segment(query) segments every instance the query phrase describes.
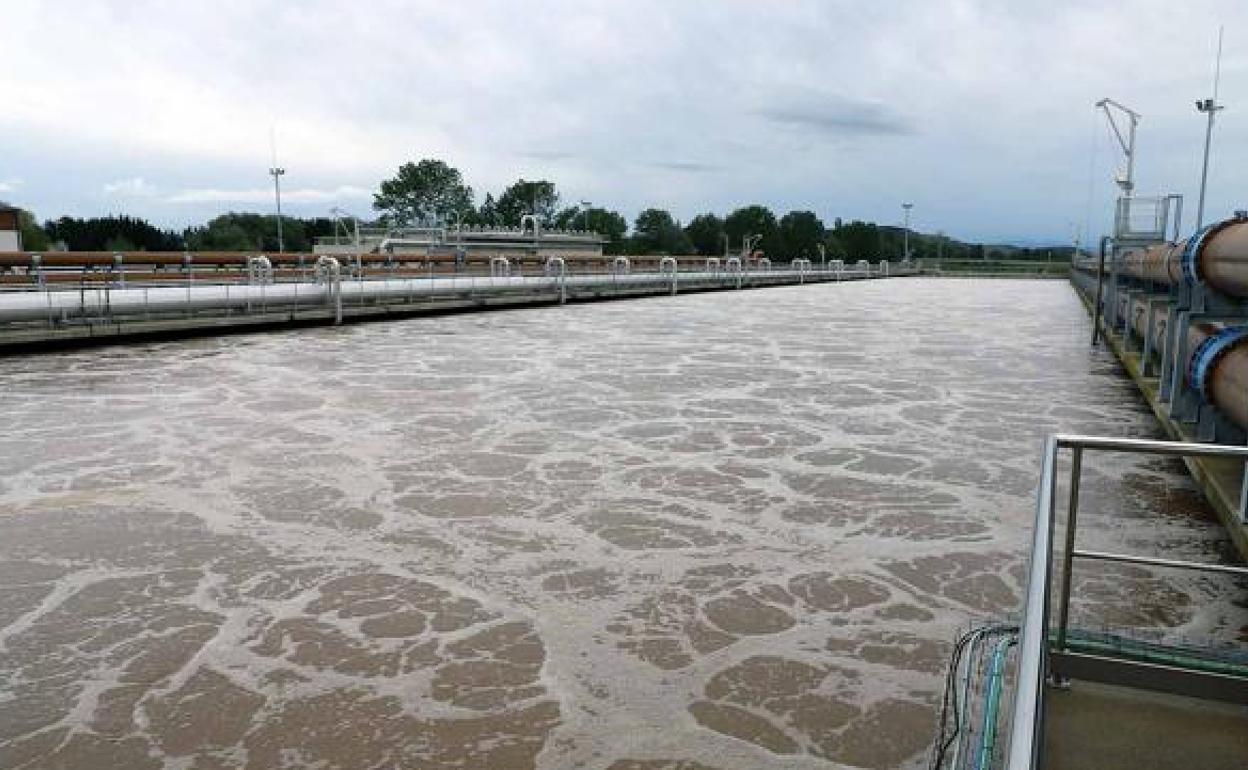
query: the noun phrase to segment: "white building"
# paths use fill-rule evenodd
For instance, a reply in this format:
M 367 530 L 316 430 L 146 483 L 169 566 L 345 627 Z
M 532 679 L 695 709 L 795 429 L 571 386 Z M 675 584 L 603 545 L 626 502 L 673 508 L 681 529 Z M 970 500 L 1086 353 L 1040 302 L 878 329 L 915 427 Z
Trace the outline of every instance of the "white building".
M 22 246 L 19 217 L 20 210 L 0 201 L 0 252 L 15 252 L 22 251 Z

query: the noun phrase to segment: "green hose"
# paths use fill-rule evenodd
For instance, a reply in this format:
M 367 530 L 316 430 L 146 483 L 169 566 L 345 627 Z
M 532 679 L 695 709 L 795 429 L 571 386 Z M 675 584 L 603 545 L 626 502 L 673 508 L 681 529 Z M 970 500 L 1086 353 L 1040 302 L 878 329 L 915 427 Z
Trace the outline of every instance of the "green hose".
M 1145 643 L 1137 643 L 1127 639 L 1113 640 L 1100 640 L 1089 638 L 1072 637 L 1067 640 L 1067 647 L 1072 650 L 1105 654 L 1156 663 L 1164 663 L 1190 670 L 1231 675 L 1248 679 L 1248 666 L 1228 661 L 1222 661 L 1183 654 L 1176 648 L 1170 649 Z
M 1015 635 L 998 640 L 993 656 L 987 697 L 982 721 L 980 744 L 974 770 L 984 770 L 992 755 L 996 736 L 996 727 L 1000 705 L 1005 657 L 1008 649 L 1018 641 Z

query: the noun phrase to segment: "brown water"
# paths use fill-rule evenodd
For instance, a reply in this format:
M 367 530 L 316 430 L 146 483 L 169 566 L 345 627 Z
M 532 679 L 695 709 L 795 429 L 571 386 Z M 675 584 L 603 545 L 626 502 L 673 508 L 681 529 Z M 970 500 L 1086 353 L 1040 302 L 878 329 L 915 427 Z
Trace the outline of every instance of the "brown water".
M 1110 359 L 1087 351 L 1087 317 L 1066 283 L 897 279 L 472 315 L 0 359 L 0 768 L 576 768 L 644 769 L 897 767 L 919 765 L 930 741 L 949 642 L 962 625 L 1017 609 L 1042 436 L 1057 430 L 1153 437 L 1153 421 Z M 1227 544 L 1177 464 L 1117 457 L 1090 462 L 1086 477 L 1085 544 L 1181 557 L 1218 557 Z M 1077 589 L 1080 618 L 1163 628 L 1168 635 L 1248 636 L 1248 613 L 1233 582 L 1090 564 Z

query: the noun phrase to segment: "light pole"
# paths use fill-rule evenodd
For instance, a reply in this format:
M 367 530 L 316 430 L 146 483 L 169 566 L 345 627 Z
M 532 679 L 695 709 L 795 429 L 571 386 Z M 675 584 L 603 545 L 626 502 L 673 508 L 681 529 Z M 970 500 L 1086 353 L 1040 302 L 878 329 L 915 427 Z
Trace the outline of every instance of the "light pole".
M 269 173 L 273 176 L 274 180 L 277 216 L 277 226 L 278 248 L 279 254 L 284 252 L 283 229 L 281 208 L 280 185 L 280 177 L 286 173 L 285 169 L 275 165 L 269 169 Z
M 587 233 L 589 230 L 589 217 L 591 202 L 583 200 L 579 202 L 583 208 L 584 216 L 583 214 L 584 222 L 584 229 Z
M 902 204 L 904 215 L 903 253 L 903 263 L 909 260 L 909 252 L 908 241 L 910 225 L 910 214 L 914 204 L 908 202 Z
M 1222 110 L 1223 106 L 1217 103 L 1217 95 L 1220 76 L 1220 62 L 1222 47 L 1223 29 L 1219 27 L 1218 46 L 1212 99 L 1197 100 L 1196 107 L 1198 111 L 1206 114 L 1207 118 L 1206 134 L 1205 138 L 1201 179 L 1196 220 L 1196 229 L 1199 230 L 1203 224 L 1203 220 L 1211 140 L 1211 136 L 1216 112 Z

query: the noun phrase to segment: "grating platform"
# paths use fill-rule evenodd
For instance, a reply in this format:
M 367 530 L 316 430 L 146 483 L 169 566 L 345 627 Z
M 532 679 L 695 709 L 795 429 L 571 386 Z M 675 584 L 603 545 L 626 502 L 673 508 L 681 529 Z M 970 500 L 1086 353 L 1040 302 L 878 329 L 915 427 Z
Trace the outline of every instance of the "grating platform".
M 1238 705 L 1076 680 L 1068 689 L 1053 689 L 1048 692 L 1045 729 L 1044 770 L 1187 770 L 1244 770 L 1248 765 L 1248 706 Z

